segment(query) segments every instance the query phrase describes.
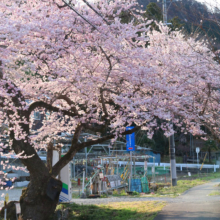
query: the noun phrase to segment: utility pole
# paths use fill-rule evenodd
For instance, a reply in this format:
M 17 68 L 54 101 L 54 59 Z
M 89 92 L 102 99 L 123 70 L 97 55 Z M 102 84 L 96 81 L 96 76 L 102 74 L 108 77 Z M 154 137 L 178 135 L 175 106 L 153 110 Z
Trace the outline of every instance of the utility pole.
M 169 146 L 170 162 L 170 169 L 172 184 L 172 186 L 176 186 L 177 185 L 177 181 L 176 166 L 175 151 L 175 147 L 174 134 L 172 134 L 169 138 Z M 166 25 L 172 24 L 167 22 L 167 12 L 169 8 L 169 6 L 167 10 L 167 1 L 165 0 L 163 0 L 163 24 Z M 172 1 L 171 2 L 172 4 Z
M 162 2 L 163 8 L 162 6 L 163 12 L 163 24 L 166 25 L 172 25 L 172 23 L 168 23 L 167 18 L 167 13 L 170 7 L 173 2 L 180 1 L 178 0 L 174 0 L 168 1 L 170 0 L 166 1 L 168 0 L 162 0 Z M 167 8 L 167 3 L 170 3 L 168 7 Z M 160 0 L 157 0 L 157 2 L 160 2 Z
M 176 166 L 175 151 L 175 145 L 174 138 L 174 134 L 169 137 L 169 147 L 170 163 L 170 169 L 172 182 L 172 186 L 176 186 L 177 184 Z M 167 9 L 167 0 L 162 0 L 163 7 L 163 25 L 169 25 L 173 23 L 167 23 L 167 13 L 172 2 L 176 1 L 178 0 L 171 1 L 169 6 Z M 158 2 L 161 0 L 157 0 Z
M 167 4 L 166 0 L 163 0 L 163 24 L 166 25 L 167 25 Z
M 176 186 L 177 184 L 176 166 L 175 151 L 175 145 L 174 138 L 174 134 L 170 136 L 169 139 L 169 146 L 170 162 L 170 169 L 172 184 L 172 186 Z
M 87 178 L 88 173 L 87 164 L 88 166 L 87 161 L 87 147 L 85 147 L 85 155 L 86 165 L 85 174 Z M 85 135 L 84 140 L 84 142 L 87 142 L 87 138 Z

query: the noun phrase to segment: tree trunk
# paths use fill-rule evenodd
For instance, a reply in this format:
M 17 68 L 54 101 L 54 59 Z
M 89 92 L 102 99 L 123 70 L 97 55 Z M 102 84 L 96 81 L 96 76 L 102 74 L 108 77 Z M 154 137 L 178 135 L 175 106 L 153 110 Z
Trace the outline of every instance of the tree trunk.
M 61 181 L 50 176 L 41 177 L 37 176 L 31 176 L 30 182 L 27 188 L 26 188 L 22 190 L 22 194 L 20 198 L 21 211 L 22 219 L 25 220 L 48 220 L 53 214 L 56 208 L 59 198 L 60 193 L 62 188 L 62 183 Z

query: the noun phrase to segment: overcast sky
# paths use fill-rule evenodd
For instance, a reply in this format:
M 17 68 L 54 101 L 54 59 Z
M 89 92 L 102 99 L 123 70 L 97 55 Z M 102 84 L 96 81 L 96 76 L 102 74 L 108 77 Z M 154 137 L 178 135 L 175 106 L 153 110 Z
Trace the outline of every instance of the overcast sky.
M 207 4 L 212 6 L 213 8 L 213 6 L 216 7 L 220 8 L 220 0 L 198 0 L 196 1 L 203 2 L 207 3 Z

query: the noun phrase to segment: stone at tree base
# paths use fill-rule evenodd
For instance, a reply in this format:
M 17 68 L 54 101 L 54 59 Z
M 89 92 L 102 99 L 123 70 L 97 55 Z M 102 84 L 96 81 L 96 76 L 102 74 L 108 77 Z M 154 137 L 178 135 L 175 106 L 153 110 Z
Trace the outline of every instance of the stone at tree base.
M 49 220 L 68 220 L 68 219 L 70 215 L 71 209 L 69 208 L 67 208 L 63 210 L 57 210 L 54 214 L 52 218 Z
M 0 218 L 1 216 L 4 220 L 4 213 L 6 207 L 7 209 L 7 219 L 12 220 L 16 220 L 16 214 L 15 203 L 18 203 L 18 201 L 10 201 L 6 206 L 5 208 L 5 206 L 1 209 L 0 214 Z

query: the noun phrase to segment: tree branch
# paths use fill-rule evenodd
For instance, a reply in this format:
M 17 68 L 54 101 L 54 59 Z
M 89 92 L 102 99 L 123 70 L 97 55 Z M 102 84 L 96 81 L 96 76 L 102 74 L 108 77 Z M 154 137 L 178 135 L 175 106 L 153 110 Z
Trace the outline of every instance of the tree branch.
M 48 174 L 48 171 L 45 166 L 42 160 L 40 159 L 32 145 L 30 144 L 29 135 L 29 124 L 22 122 L 19 123 L 22 132 L 26 134 L 24 139 L 17 139 L 15 136 L 15 132 L 13 126 L 13 125 L 10 119 L 11 118 L 10 116 L 14 115 L 15 112 L 11 109 L 7 109 L 7 116 L 9 120 L 9 127 L 13 129 L 10 132 L 10 140 L 12 140 L 12 147 L 16 154 L 18 154 L 22 152 L 24 152 L 23 156 L 32 156 L 29 158 L 20 158 L 21 162 L 25 165 L 30 172 L 30 175 L 39 175 L 42 177 Z M 21 92 L 14 83 L 10 82 L 9 82 L 5 84 L 5 87 L 8 93 L 13 95 L 11 99 L 14 105 L 17 109 L 21 109 L 17 112 L 21 119 L 25 118 L 28 122 L 29 117 L 26 110 L 22 110 L 23 108 L 22 104 L 20 103 L 25 102 L 25 101 L 24 97 Z
M 61 158 L 53 167 L 52 170 L 52 174 L 53 176 L 57 176 L 62 168 L 69 163 L 69 162 L 73 157 L 78 150 L 79 149 L 74 146 L 77 146 L 78 140 L 80 135 L 83 128 L 83 127 L 80 123 L 75 130 L 75 131 L 71 144 L 71 146 L 68 152 L 62 157 Z
M 105 91 L 118 95 L 121 93 L 117 92 L 116 92 L 108 88 L 101 88 L 101 91 Z
M 75 104 L 70 98 L 65 95 L 60 95 L 56 97 L 55 98 L 53 101 L 54 102 L 59 99 L 63 99 L 64 100 L 68 103 L 71 108 L 71 109 L 74 113 L 78 115 L 78 112 L 75 106 Z
M 101 143 L 107 140 L 111 139 L 115 137 L 115 135 L 113 134 L 108 135 L 101 138 L 96 139 L 98 140 L 93 140 L 81 143 L 78 143 L 78 139 L 83 127 L 83 125 L 79 125 L 76 130 L 74 134 L 74 135 L 71 146 L 68 152 L 53 166 L 52 170 L 52 174 L 53 176 L 57 176 L 62 168 L 69 163 L 69 162 L 74 156 L 78 151 L 84 148 L 92 145 Z M 122 135 L 130 134 L 140 129 L 142 127 L 140 126 L 136 126 L 136 127 L 130 130 L 128 130 L 122 133 Z
M 205 102 L 203 110 L 199 113 L 200 116 L 203 115 L 206 109 L 208 102 L 208 101 L 211 96 L 211 86 L 212 85 L 208 84 L 208 95 L 207 93 L 208 96 Z
M 104 128 L 106 128 L 107 125 L 106 124 L 104 125 L 99 125 L 95 124 L 97 125 L 86 124 L 82 124 L 84 129 L 88 129 L 93 131 L 94 132 L 102 132 Z
M 100 88 L 100 96 L 103 110 L 105 114 L 105 117 L 108 117 L 108 114 L 107 109 L 105 103 L 103 92 L 102 88 L 101 90 Z
M 47 167 L 50 173 L 50 170 L 52 173 L 52 165 L 53 151 L 53 144 L 50 142 L 47 147 Z
M 71 112 L 66 110 L 62 110 L 49 104 L 42 101 L 38 101 L 33 103 L 29 106 L 28 113 L 29 117 L 30 116 L 31 112 L 35 110 L 37 108 L 44 108 L 48 110 L 56 112 L 60 112 L 64 115 L 70 116 L 73 117 L 77 116 L 79 114 Z
M 108 79 L 110 75 L 110 73 L 112 69 L 112 64 L 110 58 L 111 58 L 111 54 L 109 57 L 101 46 L 99 46 L 102 52 L 105 56 L 109 64 L 109 69 L 108 74 L 106 78 L 106 80 L 102 87 L 103 87 L 108 80 Z

